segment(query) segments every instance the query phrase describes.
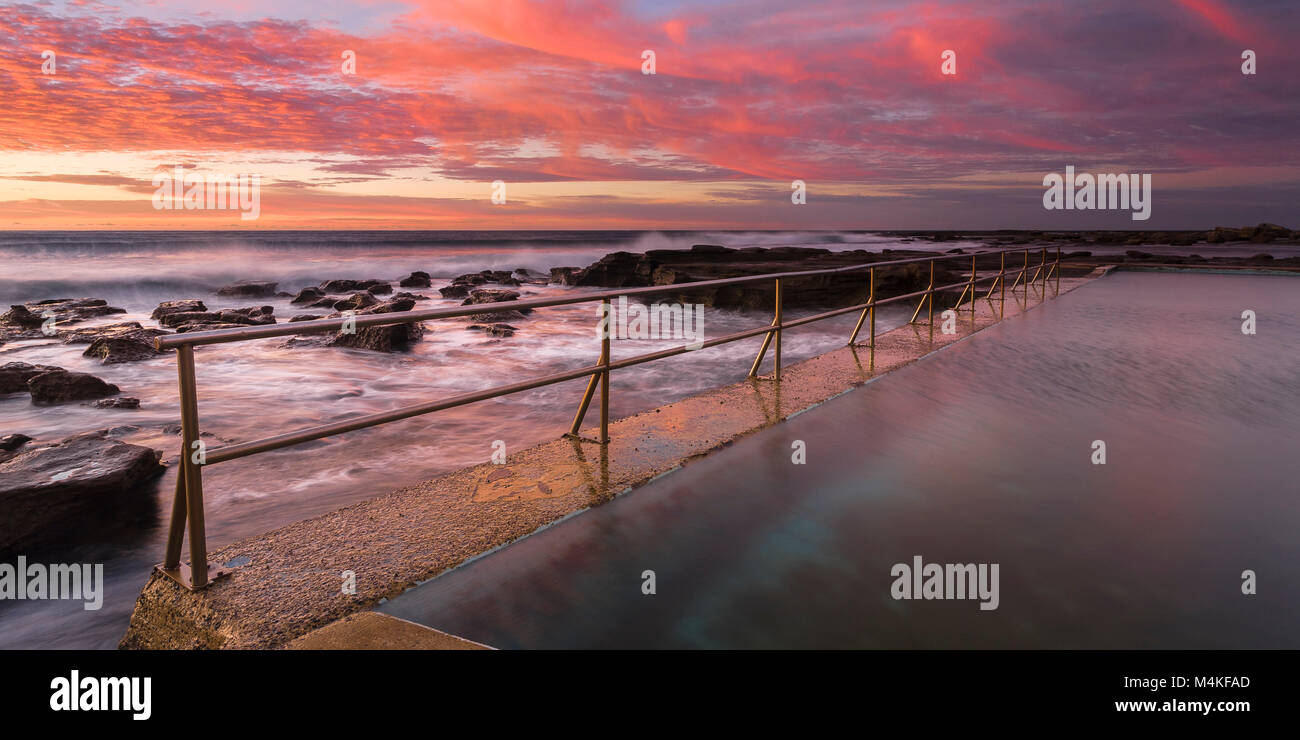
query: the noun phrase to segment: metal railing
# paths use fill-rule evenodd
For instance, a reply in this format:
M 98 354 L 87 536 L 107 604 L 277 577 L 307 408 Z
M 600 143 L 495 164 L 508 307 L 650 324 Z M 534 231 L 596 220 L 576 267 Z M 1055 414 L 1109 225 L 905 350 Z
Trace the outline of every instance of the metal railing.
M 585 377 L 590 378 L 567 436 L 576 438 L 598 385 L 601 393 L 599 445 L 608 444 L 610 372 L 692 351 L 763 335 L 764 341 L 747 377 L 755 378 L 768 351 L 774 344 L 774 381 L 782 378 L 782 330 L 861 310 L 848 344 L 853 346 L 864 323 L 869 322 L 870 347 L 875 348 L 875 307 L 921 297 L 909 324 L 914 323 L 922 308 L 928 306 L 928 321 L 933 327 L 934 293 L 963 288 L 955 307 L 959 309 L 968 292 L 973 315 L 979 283 L 992 279 L 986 299 L 1001 285 L 1006 293 L 1023 284 L 1027 296 L 1029 286 L 1041 278 L 1045 291 L 1048 278 L 1055 272 L 1059 288 L 1060 249 L 1050 264 L 1044 247 L 1034 275 L 1025 279 L 1031 267 L 1028 249 L 986 250 L 969 254 L 949 254 L 885 261 L 850 266 L 584 293 L 574 295 L 402 312 L 381 313 L 240 328 L 168 334 L 154 339 L 158 350 L 177 350 L 181 420 L 182 452 L 164 559 L 157 569 L 190 590 L 199 590 L 225 572 L 207 563 L 202 480 L 203 467 L 322 438 Z M 596 364 L 479 391 L 347 419 L 248 442 L 234 443 L 206 451 L 200 440 L 194 348 L 199 346 L 375 326 L 387 326 L 511 310 L 544 308 L 602 301 L 601 352 Z M 671 293 L 712 287 L 742 285 L 764 281 L 775 281 L 775 312 L 771 324 L 702 341 L 614 361 L 610 352 L 611 299 Z M 783 281 L 850 272 L 867 272 L 867 302 L 790 320 L 783 318 Z M 929 281 L 926 289 L 876 300 L 876 269 L 929 262 Z M 935 262 L 970 258 L 972 272 L 967 280 L 943 286 L 934 285 Z M 1006 253 L 1024 251 L 1024 260 L 1010 289 L 1005 289 Z M 1001 254 L 999 270 L 981 278 L 976 273 L 977 258 Z M 180 561 L 186 526 L 189 534 L 190 564 Z

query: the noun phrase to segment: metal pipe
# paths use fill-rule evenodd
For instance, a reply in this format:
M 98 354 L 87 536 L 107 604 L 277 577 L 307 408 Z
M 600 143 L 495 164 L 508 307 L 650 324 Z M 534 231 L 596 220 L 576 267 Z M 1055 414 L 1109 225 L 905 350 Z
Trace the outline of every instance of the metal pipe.
M 927 292 L 928 310 L 928 320 L 930 325 L 933 326 L 933 320 L 934 306 L 933 302 L 934 284 L 934 261 L 931 261 L 929 267 L 930 272 L 928 294 Z
M 611 340 L 611 326 L 610 321 L 612 317 L 610 299 L 606 298 L 603 302 L 604 311 L 606 318 L 605 330 L 602 335 L 602 344 L 601 363 L 604 369 L 601 374 L 601 397 L 600 444 L 606 444 L 610 441 L 608 433 L 609 415 Z
M 185 479 L 186 507 L 186 517 L 189 527 L 190 564 L 192 589 L 198 590 L 207 584 L 206 540 L 203 503 L 201 464 L 194 461 L 196 441 L 201 446 L 197 408 L 197 394 L 193 347 L 185 345 L 178 348 L 178 371 L 180 383 L 182 438 L 183 442 L 182 469 Z
M 782 293 L 781 278 L 776 278 L 775 283 L 775 324 L 774 373 L 774 377 L 778 382 L 781 378 L 782 360 L 782 303 L 783 305 Z
M 869 281 L 870 289 L 869 293 L 870 315 L 870 345 L 873 350 L 875 347 L 875 298 L 874 294 L 875 278 L 875 269 L 874 267 L 869 270 Z

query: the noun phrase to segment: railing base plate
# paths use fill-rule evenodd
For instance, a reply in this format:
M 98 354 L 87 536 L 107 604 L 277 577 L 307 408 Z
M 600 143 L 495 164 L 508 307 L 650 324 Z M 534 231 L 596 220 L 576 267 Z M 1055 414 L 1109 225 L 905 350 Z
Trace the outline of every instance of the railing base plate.
M 188 563 L 182 563 L 176 568 L 166 568 L 161 564 L 155 565 L 155 570 L 168 577 L 190 591 L 202 590 L 194 588 L 191 567 Z M 207 583 L 201 588 L 205 588 L 219 578 L 228 575 L 232 571 L 210 564 L 206 567 L 208 572 Z

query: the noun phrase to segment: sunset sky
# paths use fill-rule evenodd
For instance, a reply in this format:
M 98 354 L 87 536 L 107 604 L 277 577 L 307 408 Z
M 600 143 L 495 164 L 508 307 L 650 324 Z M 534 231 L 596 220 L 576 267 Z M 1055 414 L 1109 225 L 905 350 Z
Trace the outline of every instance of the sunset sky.
M 1294 0 L 1150 0 L 929 2 L 788 0 L 547 2 L 506 0 L 84 1 L 0 5 L 0 229 L 398 228 L 403 229 L 708 228 L 1194 228 L 1274 221 L 1300 229 L 1300 5 Z M 1154 201 L 1150 221 L 1134 222 L 1126 212 L 1045 211 L 1042 178 L 1069 165 L 1082 172 L 1153 173 Z M 178 165 L 200 173 L 257 174 L 262 178 L 260 219 L 242 222 L 237 211 L 155 210 L 153 175 Z M 791 180 L 807 182 L 807 205 L 791 204 Z M 941 75 L 941 53 L 957 53 L 957 75 Z M 642 50 L 654 50 L 657 75 L 642 75 Z M 1245 48 L 1257 53 L 1257 75 L 1240 71 Z M 491 202 L 493 180 L 506 182 L 506 204 Z M 342 74 L 344 50 L 356 52 L 356 74 Z M 41 73 L 46 50 L 55 54 L 56 74 Z

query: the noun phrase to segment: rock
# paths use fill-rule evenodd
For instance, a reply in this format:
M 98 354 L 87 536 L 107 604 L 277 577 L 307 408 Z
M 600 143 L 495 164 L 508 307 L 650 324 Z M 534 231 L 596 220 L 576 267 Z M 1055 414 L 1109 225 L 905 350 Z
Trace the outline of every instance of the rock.
M 203 301 L 196 299 L 186 299 L 184 300 L 166 301 L 159 304 L 157 308 L 153 311 L 150 318 L 154 320 L 159 320 L 164 316 L 175 313 L 196 312 L 204 312 L 208 311 Z
M 108 306 L 106 300 L 85 298 L 79 299 L 68 299 L 52 299 L 11 306 L 11 310 L 0 316 L 0 324 L 9 324 L 28 329 L 39 328 L 45 320 L 45 313 L 54 314 L 55 324 L 69 324 L 106 315 L 125 313 L 125 309 Z
M 58 335 L 65 344 L 88 344 L 102 338 L 136 338 L 151 342 L 154 337 L 171 333 L 164 330 L 143 327 L 137 322 L 124 322 L 113 324 L 65 330 L 59 330 Z
M 487 282 L 491 271 L 484 271 L 488 274 L 480 273 L 473 273 L 461 275 L 452 279 L 452 285 L 471 285 L 469 286 L 481 285 Z
M 301 314 L 293 317 L 289 319 L 290 323 L 296 322 L 316 320 L 324 317 L 319 314 Z
M 0 394 L 6 394 L 28 391 L 28 381 L 32 378 L 47 372 L 62 371 L 62 369 L 54 366 L 36 365 L 20 362 L 11 362 L 0 366 Z
M 548 275 L 525 268 L 516 268 L 513 274 L 513 279 L 519 282 L 537 284 L 546 284 L 550 282 L 550 278 Z
M 161 325 L 171 328 L 177 328 L 195 323 L 216 322 L 219 320 L 219 313 L 206 312 L 177 312 L 162 315 L 158 320 Z
M 124 511 L 146 510 L 154 506 L 154 493 L 145 484 L 159 476 L 165 469 L 159 463 L 160 453 L 148 448 L 107 439 L 102 431 L 69 437 L 57 444 L 25 450 L 0 464 L 0 509 L 6 513 L 0 520 L 0 552 L 17 552 L 47 543 L 68 542 L 70 532 L 95 523 L 108 515 L 119 521 Z
M 466 329 L 482 331 L 491 335 L 505 338 L 512 337 L 518 329 L 510 324 L 504 323 L 495 323 L 489 325 L 477 324 L 469 325 Z
M 322 283 L 320 287 L 325 293 L 338 294 L 359 291 L 365 291 L 372 287 L 383 285 L 388 285 L 387 281 L 375 279 L 367 280 L 329 280 Z
M 384 284 L 373 285 L 367 288 L 365 291 L 373 295 L 380 295 L 391 294 L 393 290 L 392 286 L 387 283 L 382 283 Z
M 319 301 L 325 297 L 325 292 L 318 288 L 314 287 L 305 287 L 298 294 L 291 299 L 290 304 L 313 303 Z
M 354 293 L 348 298 L 333 303 L 333 308 L 338 311 L 357 311 L 380 303 L 373 294 L 364 291 Z
M 577 285 L 577 280 L 580 279 L 583 269 L 578 267 L 556 267 L 550 269 L 550 282 L 568 286 Z
M 470 286 L 466 284 L 453 284 L 445 287 L 439 288 L 439 291 L 444 298 L 458 298 L 468 296 L 470 290 Z
M 0 438 L 0 450 L 12 452 L 16 450 L 27 442 L 33 439 L 25 434 L 8 434 Z
M 262 325 L 275 324 L 274 307 L 267 305 L 265 306 L 223 310 L 218 313 L 218 320 L 224 323 L 250 325 Z
M 492 303 L 499 303 L 515 301 L 521 295 L 515 291 L 499 289 L 475 289 L 461 305 L 472 305 Z M 477 322 L 494 323 L 523 320 L 532 309 L 511 309 L 493 312 L 477 313 L 470 315 L 470 320 Z
M 120 390 L 116 385 L 110 384 L 90 374 L 57 369 L 32 376 L 26 383 L 34 405 L 50 405 L 70 401 L 91 400 L 119 394 Z
M 431 279 L 428 273 L 420 271 L 411 272 L 409 276 L 399 281 L 399 287 L 406 288 L 427 288 L 431 287 Z
M 476 313 L 468 315 L 469 321 L 492 323 L 511 321 L 519 321 L 524 320 L 528 317 L 518 310 L 511 309 L 499 311 Z
M 252 298 L 275 297 L 277 282 L 267 281 L 242 281 L 224 287 L 216 291 L 218 295 L 230 297 Z
M 184 332 L 241 326 L 273 324 L 277 322 L 273 315 L 275 309 L 270 305 L 235 309 L 226 309 L 216 312 L 179 312 L 163 315 L 159 320 L 162 325 L 174 328 L 179 332 Z
M 33 313 L 24 305 L 11 305 L 11 309 L 0 316 L 0 323 L 24 329 L 39 329 L 46 319 L 40 315 Z
M 115 398 L 102 399 L 93 403 L 92 406 L 96 408 L 109 408 L 138 409 L 140 405 L 140 399 L 133 397 L 119 397 Z
M 417 321 L 403 324 L 357 327 L 354 333 L 339 332 L 326 342 L 326 346 L 351 348 L 382 352 L 389 352 L 407 349 L 414 343 L 420 340 L 425 332 L 425 327 Z M 357 315 L 379 314 L 409 311 L 414 305 L 415 301 L 411 299 L 394 299 L 359 311 Z
M 429 296 L 425 295 L 407 292 L 399 292 L 394 295 L 392 299 L 410 299 L 414 301 L 419 301 L 432 300 Z
M 105 365 L 153 359 L 165 353 L 156 349 L 151 338 L 135 337 L 101 337 L 91 342 L 90 346 L 83 352 L 83 356 L 97 358 Z
M 463 301 L 461 305 L 472 305 L 486 303 L 512 301 L 518 299 L 520 294 L 515 291 L 500 289 L 477 289 L 472 291 L 468 297 Z
M 517 279 L 513 277 L 507 276 L 497 281 L 499 284 L 509 286 L 516 287 L 521 285 L 521 282 Z

